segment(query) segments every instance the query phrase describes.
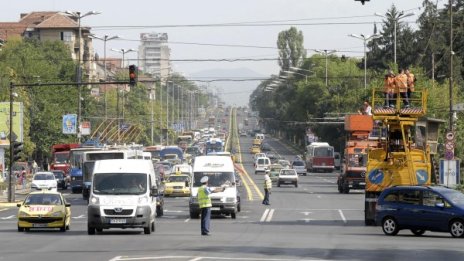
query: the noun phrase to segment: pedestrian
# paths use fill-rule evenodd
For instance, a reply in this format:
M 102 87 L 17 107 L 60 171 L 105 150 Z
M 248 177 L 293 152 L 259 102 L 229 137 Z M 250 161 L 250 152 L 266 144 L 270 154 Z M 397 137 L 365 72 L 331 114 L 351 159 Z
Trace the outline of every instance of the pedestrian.
M 402 98 L 404 107 L 407 108 L 409 107 L 409 103 L 407 91 L 408 90 L 407 83 L 407 76 L 405 73 L 404 69 L 400 69 L 398 74 L 395 78 L 396 92 L 397 94 L 398 92 L 401 97 Z
M 22 188 L 23 190 L 27 188 L 26 187 L 27 177 L 25 168 L 23 167 L 21 174 L 21 182 Z
M 414 74 L 410 72 L 409 68 L 408 67 L 405 71 L 405 73 L 407 77 L 407 92 L 409 101 L 410 101 L 412 92 L 414 92 L 415 85 L 416 79 Z
M 366 100 L 364 103 L 364 114 L 367 115 L 372 115 L 372 108 L 369 102 L 369 101 Z
M 262 204 L 266 205 L 270 205 L 269 200 L 269 196 L 271 192 L 272 184 L 272 182 L 268 174 L 268 170 L 266 170 L 266 173 L 264 177 L 264 189 L 265 195 Z
M 221 192 L 225 190 L 224 186 L 216 188 L 217 189 L 212 190 L 208 186 L 208 180 L 209 180 L 208 176 L 203 176 L 200 181 L 202 185 L 198 190 L 198 196 L 197 194 L 198 199 L 199 207 L 201 211 L 201 235 L 207 236 L 210 235 L 210 226 L 211 210 L 212 204 L 211 199 L 209 195 L 213 193 Z
M 390 69 L 386 75 L 385 74 L 384 87 L 385 101 L 384 106 L 387 107 L 394 107 L 395 95 L 394 97 L 395 89 L 395 76 L 392 70 Z

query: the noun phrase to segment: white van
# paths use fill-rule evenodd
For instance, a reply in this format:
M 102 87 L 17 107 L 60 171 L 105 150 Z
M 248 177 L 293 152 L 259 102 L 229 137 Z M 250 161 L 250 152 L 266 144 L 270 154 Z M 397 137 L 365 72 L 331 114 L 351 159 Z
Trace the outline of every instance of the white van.
M 157 182 L 153 165 L 150 160 L 136 159 L 117 159 L 115 160 L 104 160 L 96 161 L 93 171 L 88 210 L 88 234 L 93 235 L 96 231 L 100 232 L 104 229 L 117 228 L 143 228 L 145 235 L 155 231 L 155 217 L 157 204 L 158 190 Z
M 230 157 L 218 156 L 199 156 L 195 158 L 193 170 L 194 176 L 192 184 L 191 195 L 189 203 L 190 217 L 193 218 L 199 218 L 200 210 L 197 197 L 199 187 L 202 185 L 200 181 L 203 176 L 209 176 L 208 186 L 213 189 L 217 187 L 225 186 L 227 188 L 222 192 L 209 194 L 213 205 L 211 209 L 212 213 L 229 215 L 234 219 L 236 218 L 236 214 L 240 209 L 239 197 L 236 185 L 234 165 Z
M 268 169 L 271 164 L 271 162 L 269 158 L 267 157 L 258 157 L 255 162 L 254 166 L 255 168 L 255 174 L 257 174 L 260 172 L 261 172 L 265 173 L 266 169 Z

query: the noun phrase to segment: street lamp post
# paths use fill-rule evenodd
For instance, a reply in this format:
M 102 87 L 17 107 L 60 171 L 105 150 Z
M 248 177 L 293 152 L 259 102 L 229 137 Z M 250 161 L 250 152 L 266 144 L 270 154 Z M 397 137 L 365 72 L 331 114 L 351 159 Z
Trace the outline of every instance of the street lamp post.
M 102 37 L 98 37 L 94 35 L 92 35 L 92 38 L 98 39 L 103 41 L 104 43 L 104 81 L 107 81 L 107 72 L 106 49 L 106 45 L 107 41 L 108 41 L 120 38 L 121 37 L 117 35 L 111 36 L 105 35 Z M 108 117 L 107 102 L 107 87 L 105 83 L 104 88 L 104 99 L 105 117 L 105 121 Z
M 119 95 L 120 97 L 119 91 L 120 91 L 118 86 L 117 91 L 117 121 L 118 127 L 117 125 L 118 139 L 118 143 L 120 140 L 120 128 L 121 122 L 119 108 Z M 120 67 L 124 68 L 125 62 L 125 54 L 131 52 L 136 51 L 133 49 L 113 49 L 113 48 L 110 50 L 117 52 L 122 53 L 122 66 Z M 122 100 L 123 98 L 122 105 L 123 119 L 124 121 L 124 90 L 123 93 Z
M 399 20 L 404 18 L 409 17 L 414 15 L 414 13 L 407 13 L 401 12 L 395 17 L 393 17 L 391 13 L 388 13 L 387 16 L 379 13 L 375 13 L 376 16 L 382 17 L 388 20 L 390 18 L 392 18 L 394 22 L 393 21 L 394 29 L 394 63 L 396 66 L 397 62 L 397 25 L 399 22 Z
M 315 50 L 316 52 L 321 53 L 325 55 L 325 76 L 326 88 L 328 85 L 328 55 L 336 52 L 336 50 Z
M 367 86 L 367 55 L 366 48 L 367 42 L 380 37 L 382 36 L 378 34 L 370 35 L 371 36 L 362 34 L 358 35 L 354 34 L 351 34 L 348 36 L 363 40 L 364 44 L 364 87 L 366 90 Z
M 90 11 L 82 15 L 81 16 L 81 12 L 76 12 L 66 11 L 65 14 L 74 18 L 77 19 L 78 23 L 78 63 L 76 75 L 77 80 L 78 94 L 78 115 L 77 119 L 78 129 L 77 133 L 79 144 L 81 140 L 81 130 L 80 126 L 81 122 L 82 107 L 81 102 L 82 98 L 81 75 L 81 45 L 82 34 L 81 23 L 81 19 L 87 16 L 101 14 L 101 12 L 95 11 Z
M 294 71 L 282 71 L 289 74 L 294 74 L 302 76 L 306 77 L 305 78 L 305 83 L 307 83 L 307 78 L 308 76 L 304 74 L 298 73 Z

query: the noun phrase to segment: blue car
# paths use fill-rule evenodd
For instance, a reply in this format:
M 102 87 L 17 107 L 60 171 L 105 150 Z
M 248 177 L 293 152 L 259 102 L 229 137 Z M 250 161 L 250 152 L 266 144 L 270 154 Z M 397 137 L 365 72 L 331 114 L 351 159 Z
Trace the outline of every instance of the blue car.
M 376 207 L 376 224 L 382 226 L 383 232 L 387 235 L 396 235 L 401 229 L 410 229 L 413 234 L 417 236 L 423 235 L 425 231 L 444 232 L 448 232 L 454 237 L 464 237 L 464 194 L 458 191 L 444 187 L 432 186 L 399 186 L 385 189 L 379 197 Z

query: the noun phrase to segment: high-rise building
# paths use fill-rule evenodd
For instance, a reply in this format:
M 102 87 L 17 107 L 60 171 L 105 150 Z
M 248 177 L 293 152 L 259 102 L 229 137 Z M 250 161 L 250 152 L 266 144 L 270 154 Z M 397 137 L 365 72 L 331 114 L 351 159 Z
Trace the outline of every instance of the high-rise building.
M 153 77 L 158 78 L 159 77 L 162 81 L 167 79 L 167 78 L 170 73 L 170 49 L 168 46 L 168 37 L 167 33 L 141 33 L 140 36 L 139 57 L 139 68 L 145 72 L 152 75 Z

